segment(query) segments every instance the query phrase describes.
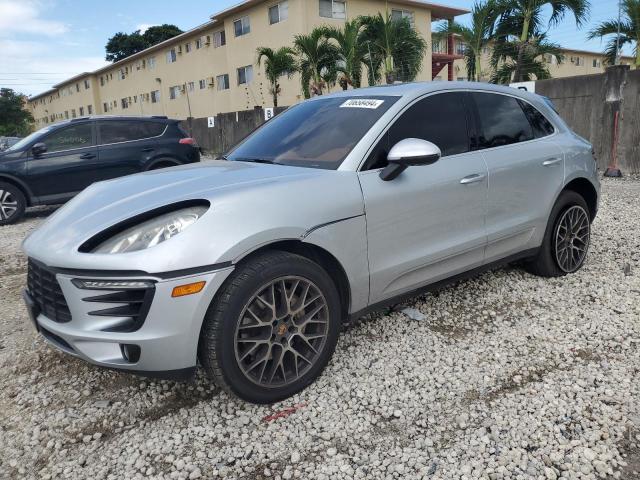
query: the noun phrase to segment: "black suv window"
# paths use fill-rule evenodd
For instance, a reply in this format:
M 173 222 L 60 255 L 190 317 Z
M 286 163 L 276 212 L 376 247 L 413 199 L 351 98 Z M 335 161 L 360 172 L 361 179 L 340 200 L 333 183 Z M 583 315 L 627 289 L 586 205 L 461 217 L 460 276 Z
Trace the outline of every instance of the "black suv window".
M 533 128 L 534 132 L 536 138 L 541 138 L 553 134 L 555 130 L 553 126 L 542 113 L 530 104 L 524 101 L 520 100 L 520 104 Z
M 163 123 L 144 121 L 106 121 L 99 123 L 100 135 L 100 144 L 110 144 L 144 139 L 161 135 L 167 126 Z
M 387 163 L 386 159 L 390 149 L 398 142 L 407 138 L 418 138 L 432 142 L 442 150 L 442 157 L 464 153 L 470 150 L 466 110 L 463 93 L 455 93 L 451 92 L 433 95 L 419 101 L 406 110 L 402 115 L 390 128 L 371 154 L 364 168 L 366 170 L 384 167 Z
M 533 129 L 518 100 L 514 97 L 499 94 L 475 92 L 471 94 L 476 104 L 478 112 L 480 125 L 480 148 L 489 148 L 513 144 L 534 139 Z
M 59 129 L 53 132 L 45 138 L 43 142 L 47 147 L 48 153 L 81 148 L 94 145 L 92 137 L 92 128 L 91 123 L 84 123 Z

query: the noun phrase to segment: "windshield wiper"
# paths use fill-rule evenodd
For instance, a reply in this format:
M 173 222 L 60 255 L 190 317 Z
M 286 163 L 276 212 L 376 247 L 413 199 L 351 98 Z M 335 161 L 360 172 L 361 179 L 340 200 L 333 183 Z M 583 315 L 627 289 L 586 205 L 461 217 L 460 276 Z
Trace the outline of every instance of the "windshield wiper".
M 239 159 L 235 159 L 235 161 L 248 162 L 254 163 L 271 164 L 279 164 L 279 163 L 272 160 L 260 158 L 237 158 Z

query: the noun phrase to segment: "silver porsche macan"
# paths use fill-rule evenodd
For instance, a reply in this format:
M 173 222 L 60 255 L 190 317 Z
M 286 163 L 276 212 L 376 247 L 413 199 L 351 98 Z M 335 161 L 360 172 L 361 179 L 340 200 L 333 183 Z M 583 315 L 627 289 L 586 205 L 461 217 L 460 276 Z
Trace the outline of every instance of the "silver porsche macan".
M 57 348 L 94 364 L 164 378 L 189 378 L 199 363 L 216 383 L 248 401 L 267 403 L 288 397 L 317 379 L 333 353 L 342 322 L 425 290 L 499 264 L 520 260 L 532 272 L 546 277 L 576 272 L 585 262 L 590 238 L 590 225 L 597 211 L 600 187 L 591 145 L 571 131 L 545 98 L 514 89 L 483 84 L 434 82 L 362 89 L 314 98 L 294 106 L 265 124 L 220 160 L 144 173 L 92 185 L 55 213 L 23 243 L 29 260 L 28 283 L 24 295 L 32 321 L 45 339 Z

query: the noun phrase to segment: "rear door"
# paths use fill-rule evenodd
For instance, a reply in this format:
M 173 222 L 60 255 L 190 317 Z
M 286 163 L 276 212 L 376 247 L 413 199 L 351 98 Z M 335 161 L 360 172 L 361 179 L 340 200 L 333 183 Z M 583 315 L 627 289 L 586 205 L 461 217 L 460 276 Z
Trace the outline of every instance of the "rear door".
M 561 188 L 564 177 L 564 156 L 562 151 L 553 141 L 554 127 L 531 105 L 516 97 L 497 93 L 473 92 L 471 96 L 476 109 L 479 132 L 479 146 L 489 169 L 489 191 L 487 215 L 487 226 L 488 242 L 486 254 L 486 262 L 504 258 L 538 246 L 546 228 L 547 218 L 556 194 Z
M 63 200 L 83 189 L 94 181 L 94 173 L 97 167 L 98 157 L 96 144 L 94 123 L 90 121 L 73 123 L 68 126 L 55 130 L 40 141 L 47 146 L 47 152 L 34 157 L 30 152 L 27 165 L 27 181 L 34 195 L 44 202 L 48 201 Z
M 359 176 L 365 202 L 370 271 L 370 302 L 374 303 L 409 291 L 481 265 L 483 261 L 486 242 L 485 220 L 487 193 L 487 168 L 481 153 L 472 150 L 466 94 L 462 92 L 448 92 L 429 96 L 415 103 L 403 112 L 378 143 Z M 430 141 L 440 147 L 443 157 L 433 165 L 409 167 L 394 180 L 385 182 L 379 178 L 379 171 L 384 167 L 389 149 L 398 142 L 407 138 L 418 138 Z
M 159 151 L 163 150 L 161 138 L 167 127 L 166 123 L 143 120 L 103 120 L 98 122 L 98 139 L 99 145 L 98 149 L 103 178 L 114 178 L 142 171 L 147 163 L 157 156 Z

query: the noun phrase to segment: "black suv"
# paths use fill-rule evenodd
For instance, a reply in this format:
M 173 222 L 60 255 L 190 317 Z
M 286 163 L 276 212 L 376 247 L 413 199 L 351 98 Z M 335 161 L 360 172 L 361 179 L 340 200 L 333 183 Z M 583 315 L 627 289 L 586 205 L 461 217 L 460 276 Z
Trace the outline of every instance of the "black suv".
M 200 161 L 200 151 L 196 143 L 180 126 L 178 120 L 172 120 L 165 117 L 100 117 L 94 116 L 74 119 L 46 127 L 28 136 L 0 154 L 0 225 L 12 223 L 21 218 L 27 206 L 62 204 L 93 183 L 148 170 L 150 170 Z

